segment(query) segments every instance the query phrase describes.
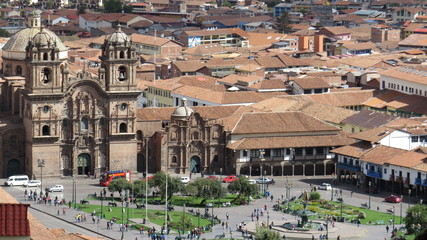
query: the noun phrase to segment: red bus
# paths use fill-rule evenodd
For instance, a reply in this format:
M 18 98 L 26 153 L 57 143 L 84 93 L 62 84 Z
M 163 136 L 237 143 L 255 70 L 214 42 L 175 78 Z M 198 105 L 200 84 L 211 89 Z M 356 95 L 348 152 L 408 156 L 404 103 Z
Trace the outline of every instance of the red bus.
M 114 171 L 109 171 L 102 173 L 101 172 L 100 181 L 100 185 L 104 186 L 108 186 L 112 180 L 120 178 L 122 178 L 126 179 L 126 181 L 130 182 L 131 180 L 131 172 L 126 170 L 116 170 Z

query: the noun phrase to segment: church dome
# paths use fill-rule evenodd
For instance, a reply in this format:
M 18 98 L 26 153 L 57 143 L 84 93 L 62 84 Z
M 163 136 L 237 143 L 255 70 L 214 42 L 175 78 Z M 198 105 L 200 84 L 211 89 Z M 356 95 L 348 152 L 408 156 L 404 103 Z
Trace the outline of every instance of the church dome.
M 42 29 L 41 29 L 39 33 L 38 33 L 34 36 L 33 41 L 35 45 L 40 47 L 41 46 L 45 47 L 52 43 L 52 39 L 50 35 Z
M 14 34 L 2 48 L 3 52 L 3 59 L 20 60 L 24 60 L 27 46 L 29 41 L 34 39 L 35 36 L 40 33 L 40 26 L 36 23 L 39 23 L 35 21 L 33 25 L 29 24 L 28 28 L 23 29 Z M 52 43 L 55 42 L 60 52 L 59 57 L 61 59 L 65 59 L 68 57 L 67 48 L 62 42 L 57 35 L 48 29 L 44 28 L 42 31 L 46 38 L 50 38 Z M 35 13 L 33 15 L 29 16 L 30 18 L 34 17 L 39 19 L 41 17 Z M 40 41 L 44 38 L 40 35 Z
M 187 100 L 184 98 L 183 100 L 184 104 L 183 106 L 177 107 L 174 111 L 172 115 L 174 117 L 187 117 L 191 116 L 191 115 L 194 111 L 193 109 L 187 106 Z
M 108 37 L 108 42 L 114 45 L 120 45 L 124 44 L 129 41 L 129 37 L 122 31 L 120 26 L 117 26 L 117 28 L 116 32 L 115 32 Z

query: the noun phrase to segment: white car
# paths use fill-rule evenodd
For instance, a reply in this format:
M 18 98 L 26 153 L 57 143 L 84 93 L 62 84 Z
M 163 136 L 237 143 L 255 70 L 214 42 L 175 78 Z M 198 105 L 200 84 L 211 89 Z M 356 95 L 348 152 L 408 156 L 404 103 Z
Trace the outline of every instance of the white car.
M 322 183 L 318 188 L 320 190 L 324 190 L 328 191 L 332 190 L 332 188 L 331 184 L 326 183 Z
M 46 189 L 46 191 L 51 192 L 62 192 L 64 191 L 64 187 L 61 185 L 53 185 L 55 186 Z
M 184 183 L 189 183 L 190 182 L 190 178 L 188 177 L 184 177 L 186 176 L 182 177 L 181 178 L 181 182 Z
M 248 180 L 250 184 L 256 184 L 257 182 L 257 181 L 253 179 L 250 179 Z
M 41 185 L 41 181 L 39 180 L 30 180 L 30 181 L 23 184 L 24 187 L 40 187 Z

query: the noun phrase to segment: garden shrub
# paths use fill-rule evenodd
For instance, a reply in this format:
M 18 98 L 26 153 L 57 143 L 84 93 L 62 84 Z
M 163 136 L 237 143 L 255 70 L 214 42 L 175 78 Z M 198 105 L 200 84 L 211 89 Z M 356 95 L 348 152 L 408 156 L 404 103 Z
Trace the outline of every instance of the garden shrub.
M 320 193 L 318 192 L 310 192 L 309 198 L 311 201 L 315 200 L 319 200 L 320 198 Z
M 324 207 L 325 209 L 334 210 L 336 209 L 336 206 L 333 204 L 328 204 L 330 203 L 324 205 Z
M 366 218 L 366 214 L 364 212 L 360 212 L 358 215 L 358 219 L 365 219 Z
M 328 200 L 322 199 L 320 201 L 321 205 L 325 205 L 328 204 Z

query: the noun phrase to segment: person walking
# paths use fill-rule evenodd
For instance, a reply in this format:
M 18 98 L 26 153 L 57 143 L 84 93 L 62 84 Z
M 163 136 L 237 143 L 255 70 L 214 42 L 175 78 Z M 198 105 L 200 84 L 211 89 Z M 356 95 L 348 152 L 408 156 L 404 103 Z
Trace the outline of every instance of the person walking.
M 229 212 L 226 212 L 226 219 L 229 220 Z
M 386 229 L 387 234 L 389 231 L 389 226 L 387 224 Z

